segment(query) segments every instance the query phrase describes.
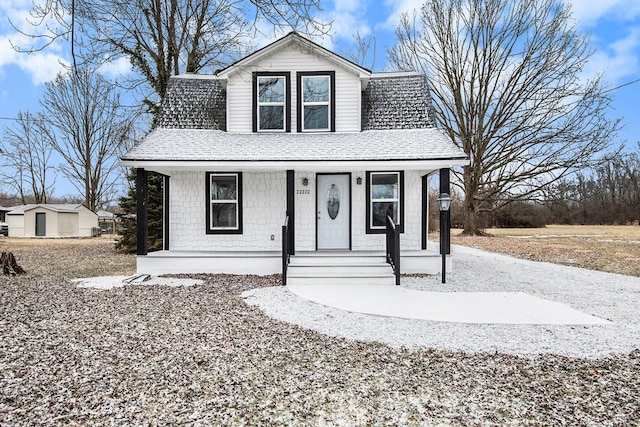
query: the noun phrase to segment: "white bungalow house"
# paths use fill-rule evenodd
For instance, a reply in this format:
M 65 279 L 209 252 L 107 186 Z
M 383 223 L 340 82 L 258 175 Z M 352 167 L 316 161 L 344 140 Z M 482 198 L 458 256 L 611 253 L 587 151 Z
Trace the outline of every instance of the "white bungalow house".
M 73 204 L 29 204 L 12 208 L 6 215 L 6 221 L 9 227 L 9 237 L 93 237 L 98 226 L 98 216 L 83 205 Z
M 393 265 L 399 273 L 423 272 L 436 273 L 441 268 L 438 252 L 427 249 L 427 200 L 429 175 L 440 173 L 442 192 L 448 192 L 450 167 L 468 164 L 467 156 L 435 127 L 425 77 L 416 73 L 373 73 L 293 32 L 211 76 L 188 74 L 171 78 L 156 127 L 142 142 L 120 159 L 122 165 L 138 169 L 138 271 L 154 274 L 191 272 L 272 274 L 285 271 L 290 282 L 335 280 L 394 282 Z M 164 250 L 147 254 L 146 215 L 146 170 L 164 175 Z M 393 236 L 394 228 L 398 234 L 400 259 L 387 255 L 387 246 L 393 254 L 394 239 L 388 245 L 386 235 Z

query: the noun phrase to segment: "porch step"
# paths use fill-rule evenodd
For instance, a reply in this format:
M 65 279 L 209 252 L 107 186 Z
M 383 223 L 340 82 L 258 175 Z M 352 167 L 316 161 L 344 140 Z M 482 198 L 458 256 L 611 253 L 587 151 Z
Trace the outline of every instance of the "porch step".
M 295 256 L 291 257 L 287 277 L 287 283 L 292 285 L 311 284 L 358 284 L 381 285 L 395 285 L 395 276 L 390 265 L 385 262 L 385 257 L 377 254 L 373 255 L 349 255 L 332 253 L 334 254 L 318 254 Z

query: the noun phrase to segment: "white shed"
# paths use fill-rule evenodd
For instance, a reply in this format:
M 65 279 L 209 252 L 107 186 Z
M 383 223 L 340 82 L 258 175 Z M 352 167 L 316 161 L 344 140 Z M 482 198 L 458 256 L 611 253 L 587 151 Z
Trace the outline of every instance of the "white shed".
M 82 205 L 68 204 L 30 204 L 13 208 L 6 216 L 10 237 L 89 237 L 93 236 L 98 226 L 98 215 Z

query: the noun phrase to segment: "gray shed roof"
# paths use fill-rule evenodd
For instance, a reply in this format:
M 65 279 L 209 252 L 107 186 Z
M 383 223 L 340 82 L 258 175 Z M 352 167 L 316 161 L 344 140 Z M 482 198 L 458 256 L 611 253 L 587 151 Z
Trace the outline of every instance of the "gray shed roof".
M 7 215 L 21 215 L 30 210 L 37 208 L 42 208 L 50 210 L 55 212 L 68 213 L 79 213 L 81 205 L 77 204 L 29 204 L 25 205 L 21 205 L 13 207 L 10 212 L 7 213 Z
M 177 129 L 168 129 L 160 128 L 150 133 L 143 142 L 122 157 L 123 162 L 144 161 L 329 161 L 335 162 L 342 161 L 397 160 L 466 159 L 465 154 L 453 144 L 436 128 L 397 130 L 366 131 L 354 133 L 254 133 L 245 134 L 229 133 L 217 130 Z

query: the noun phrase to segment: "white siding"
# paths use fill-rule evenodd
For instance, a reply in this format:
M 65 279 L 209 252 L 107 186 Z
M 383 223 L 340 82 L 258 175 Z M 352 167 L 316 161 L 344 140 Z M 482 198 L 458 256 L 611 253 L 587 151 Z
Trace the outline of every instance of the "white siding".
M 286 172 L 261 173 L 243 172 L 243 234 L 206 234 L 206 215 L 205 172 L 182 172 L 172 174 L 170 202 L 170 249 L 182 251 L 281 251 L 281 228 L 286 208 Z M 316 172 L 296 171 L 295 176 L 295 227 L 296 251 L 316 251 Z M 385 234 L 366 234 L 366 177 L 364 172 L 353 172 L 351 176 L 352 226 L 352 251 L 380 251 L 385 249 Z M 401 250 L 421 250 L 421 221 L 421 174 L 417 171 L 404 171 L 405 200 L 403 217 L 405 230 L 401 237 Z M 362 177 L 362 185 L 357 185 L 357 177 Z M 305 176 L 308 180 L 308 186 L 302 184 Z
M 257 173 L 244 172 L 242 189 L 243 207 L 243 234 L 206 234 L 206 196 L 205 192 L 206 178 L 204 172 L 182 172 L 172 174 L 170 190 L 170 250 L 229 251 L 280 251 L 282 226 L 286 210 L 286 172 Z
M 307 251 L 316 251 L 316 175 L 312 172 L 296 172 L 296 194 L 300 189 L 304 192 L 309 191 L 309 194 L 297 194 L 295 198 L 296 220 L 296 250 Z M 351 177 L 352 229 L 352 250 L 356 251 L 377 250 L 385 250 L 385 234 L 366 234 L 366 172 L 353 172 Z M 402 250 L 421 250 L 422 241 L 421 236 L 423 229 L 421 224 L 422 216 L 421 206 L 422 196 L 421 174 L 417 171 L 404 171 L 404 182 L 405 200 L 403 217 L 404 223 L 404 232 L 400 237 Z M 302 180 L 305 176 L 310 181 L 306 187 L 302 185 Z M 357 185 L 357 177 L 362 177 L 362 185 Z
M 9 227 L 9 237 L 24 237 L 24 215 L 22 214 L 20 215 L 6 215 L 6 221 Z
M 99 226 L 98 219 L 98 215 L 89 209 L 82 205 L 78 209 L 79 211 L 77 229 L 77 234 L 84 237 L 92 237 L 92 228 Z
M 296 116 L 297 103 L 296 72 L 335 71 L 336 107 L 336 132 L 357 132 L 361 130 L 360 117 L 360 104 L 361 94 L 359 77 L 327 60 L 313 54 L 301 51 L 297 45 L 290 45 L 277 52 L 257 64 L 230 77 L 227 88 L 227 131 L 232 132 L 252 132 L 252 72 L 291 72 L 291 131 L 296 132 Z
M 78 236 L 78 213 L 60 212 L 56 215 L 57 228 L 57 232 L 56 237 L 67 237 Z M 47 235 L 50 236 L 48 228 L 50 215 L 47 213 Z

